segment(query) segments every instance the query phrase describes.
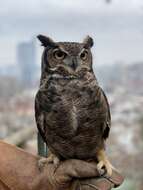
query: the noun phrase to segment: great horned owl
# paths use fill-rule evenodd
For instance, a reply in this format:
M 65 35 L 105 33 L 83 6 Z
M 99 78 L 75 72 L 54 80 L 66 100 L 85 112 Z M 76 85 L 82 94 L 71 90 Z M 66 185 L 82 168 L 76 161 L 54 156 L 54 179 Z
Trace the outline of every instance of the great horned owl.
M 46 143 L 52 154 L 47 160 L 48 162 L 52 160 L 55 164 L 60 160 L 73 158 L 87 160 L 96 159 L 98 162 L 97 167 L 100 171 L 101 167 L 105 167 L 108 174 L 111 175 L 112 171 L 112 167 L 105 154 L 105 141 L 108 137 L 110 129 L 111 120 L 109 106 L 107 99 L 102 89 L 98 84 L 92 68 L 92 57 L 91 48 L 93 45 L 93 40 L 91 37 L 87 36 L 82 43 L 70 42 L 55 42 L 50 38 L 39 34 L 38 38 L 44 47 L 44 50 L 42 58 L 42 70 L 40 83 L 40 87 L 36 95 L 35 102 L 35 116 L 38 129 L 41 135 Z

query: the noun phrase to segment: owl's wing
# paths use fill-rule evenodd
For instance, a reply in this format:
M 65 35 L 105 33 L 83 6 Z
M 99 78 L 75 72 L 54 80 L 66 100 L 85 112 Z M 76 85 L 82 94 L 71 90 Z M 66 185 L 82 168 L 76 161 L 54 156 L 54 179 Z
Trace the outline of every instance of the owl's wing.
M 40 92 L 41 91 L 38 91 L 35 98 L 35 118 L 38 130 L 44 141 L 46 142 L 46 138 L 44 124 L 44 110 L 46 111 L 48 108 L 47 104 L 49 103 L 47 98 L 46 98 L 45 94 Z
M 109 136 L 109 134 L 111 126 L 111 119 L 110 108 L 107 97 L 106 96 L 102 88 L 100 86 L 99 88 L 101 101 L 102 103 L 104 111 L 105 109 L 106 118 L 103 128 L 103 138 L 106 140 Z

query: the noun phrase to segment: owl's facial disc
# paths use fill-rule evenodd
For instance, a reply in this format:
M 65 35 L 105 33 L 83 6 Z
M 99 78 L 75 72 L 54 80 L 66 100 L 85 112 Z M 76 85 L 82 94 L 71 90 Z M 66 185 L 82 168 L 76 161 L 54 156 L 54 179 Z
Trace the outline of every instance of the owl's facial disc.
M 91 59 L 91 54 L 89 50 L 84 48 L 82 48 L 81 51 L 77 52 L 77 54 L 75 55 L 70 54 L 67 52 L 68 53 L 64 56 L 62 53 L 61 56 L 63 58 L 62 62 L 64 63 L 61 65 L 73 75 L 74 74 L 76 75 L 78 72 L 82 70 L 87 71 L 91 70 L 91 63 L 90 65 Z

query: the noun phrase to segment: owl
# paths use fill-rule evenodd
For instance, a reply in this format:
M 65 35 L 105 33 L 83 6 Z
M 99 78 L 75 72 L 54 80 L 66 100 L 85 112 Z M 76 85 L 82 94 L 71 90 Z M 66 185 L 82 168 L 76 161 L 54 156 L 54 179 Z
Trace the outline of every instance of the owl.
M 109 135 L 111 123 L 110 111 L 108 102 L 104 92 L 98 83 L 92 67 L 93 62 L 91 49 L 94 43 L 92 38 L 88 36 L 84 39 L 82 43 L 72 42 L 55 42 L 50 38 L 42 35 L 38 35 L 38 38 L 44 47 L 42 58 L 40 86 L 35 98 L 35 118 L 39 132 L 47 145 L 50 151 L 49 157 L 42 160 L 38 163 L 52 162 L 57 166 L 61 160 L 72 159 L 72 158 L 90 161 L 91 160 L 97 160 L 97 167 L 100 172 L 103 167 L 110 176 L 112 173 L 112 167 L 105 153 L 105 142 Z

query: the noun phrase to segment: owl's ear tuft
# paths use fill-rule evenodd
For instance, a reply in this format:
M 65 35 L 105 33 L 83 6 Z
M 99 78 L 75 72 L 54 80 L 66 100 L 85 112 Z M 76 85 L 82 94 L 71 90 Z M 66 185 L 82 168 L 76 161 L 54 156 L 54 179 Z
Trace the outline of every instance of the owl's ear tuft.
M 53 47 L 57 46 L 55 42 L 50 38 L 46 36 L 40 34 L 40 35 L 37 36 L 37 37 L 41 43 L 42 46 L 47 47 Z
M 90 48 L 94 45 L 94 41 L 93 40 L 90 36 L 86 36 L 86 37 L 83 41 L 84 47 L 86 48 Z

